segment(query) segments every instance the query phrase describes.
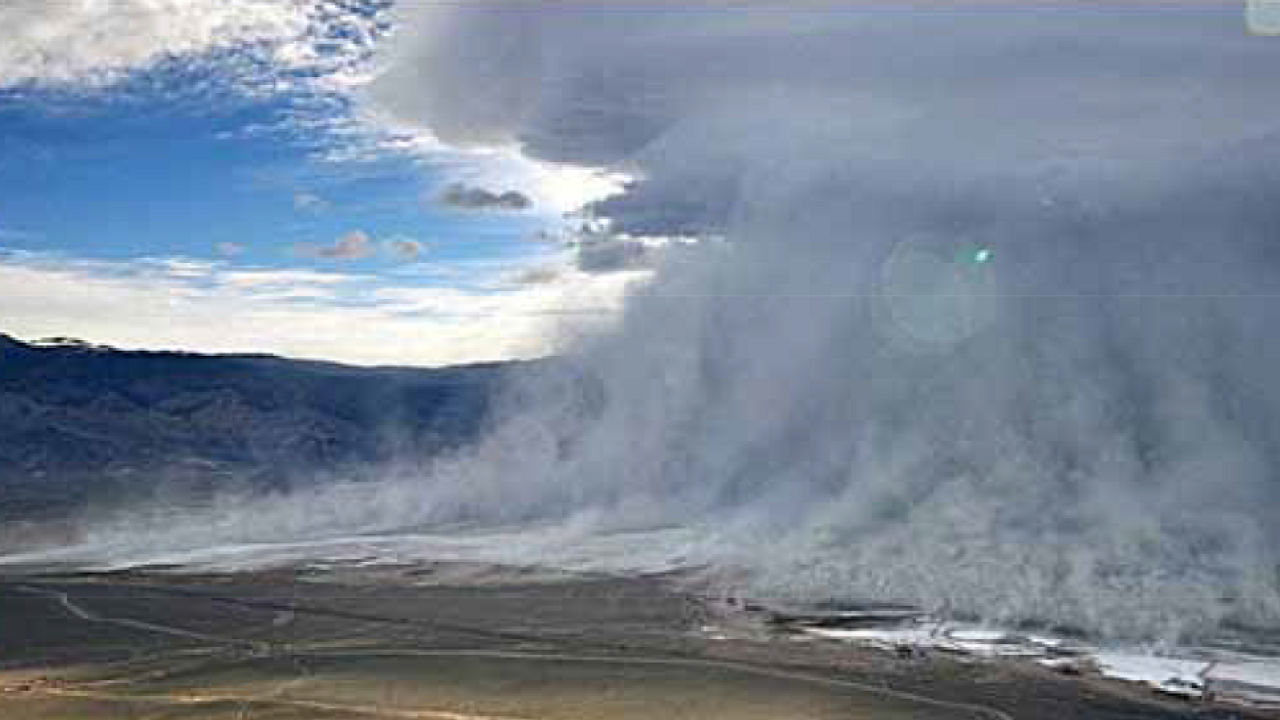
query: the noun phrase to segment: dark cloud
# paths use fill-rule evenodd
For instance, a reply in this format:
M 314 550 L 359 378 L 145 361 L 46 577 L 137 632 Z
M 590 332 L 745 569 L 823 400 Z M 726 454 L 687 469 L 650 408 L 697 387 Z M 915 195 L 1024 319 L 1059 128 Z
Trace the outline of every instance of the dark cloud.
M 738 199 L 738 185 L 726 178 L 722 167 L 711 166 L 700 168 L 684 168 L 689 172 L 662 182 L 637 182 L 629 184 L 624 192 L 591 204 L 589 210 L 595 216 L 609 219 L 614 230 L 640 236 L 682 236 L 689 237 L 722 232 Z
M 449 208 L 484 211 L 523 211 L 533 206 L 529 197 L 517 191 L 494 192 L 483 188 L 454 183 L 446 187 L 438 197 L 439 204 Z
M 579 270 L 590 273 L 601 273 L 652 268 L 655 263 L 658 250 L 639 240 L 624 237 L 604 236 L 585 239 L 576 243 L 576 264 Z

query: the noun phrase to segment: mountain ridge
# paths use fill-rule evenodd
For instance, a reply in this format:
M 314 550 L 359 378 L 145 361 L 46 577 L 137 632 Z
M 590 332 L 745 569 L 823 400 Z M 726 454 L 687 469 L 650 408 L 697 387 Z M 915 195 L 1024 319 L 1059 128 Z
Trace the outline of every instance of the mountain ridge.
M 484 428 L 491 401 L 507 371 L 521 363 L 486 363 L 439 368 L 365 367 L 253 354 L 212 355 L 170 351 L 122 350 L 76 342 L 32 344 L 0 332 L 0 498 L 0 520 L 56 515 L 91 501 L 173 490 L 204 493 L 233 482 L 265 487 L 304 482 L 309 478 L 396 461 L 424 460 L 472 441 Z

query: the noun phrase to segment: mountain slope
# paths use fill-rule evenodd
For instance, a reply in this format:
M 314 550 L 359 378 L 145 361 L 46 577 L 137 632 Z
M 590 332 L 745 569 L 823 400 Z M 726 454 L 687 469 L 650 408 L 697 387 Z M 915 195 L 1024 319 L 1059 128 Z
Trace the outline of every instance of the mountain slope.
M 437 369 L 362 368 L 257 355 L 210 356 L 184 353 L 123 351 L 67 342 L 34 346 L 0 334 L 0 520 L 52 514 L 90 498 L 151 492 L 157 487 L 205 488 L 232 480 L 264 485 L 304 480 L 311 475 L 407 457 L 424 458 L 470 441 L 480 431 L 494 390 L 508 364 L 489 364 Z

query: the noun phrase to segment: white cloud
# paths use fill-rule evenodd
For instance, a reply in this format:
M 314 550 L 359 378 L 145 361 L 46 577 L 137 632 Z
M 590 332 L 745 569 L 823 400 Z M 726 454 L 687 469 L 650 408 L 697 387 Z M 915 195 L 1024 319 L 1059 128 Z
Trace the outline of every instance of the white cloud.
M 391 284 L 368 275 L 300 269 L 231 268 L 223 264 L 178 258 L 123 262 L 88 261 L 31 253 L 10 252 L 0 255 L 0 331 L 27 338 L 67 335 L 126 348 L 167 348 L 206 352 L 268 352 L 288 356 L 367 364 L 437 365 L 538 356 L 554 350 L 556 329 L 565 313 L 612 317 L 627 279 L 575 277 L 535 287 L 500 287 L 499 278 L 510 270 L 485 269 L 495 279 L 471 278 L 480 289 L 422 287 L 411 276 Z
M 210 277 L 217 270 L 217 265 L 208 261 L 183 258 L 145 258 L 139 263 L 148 263 L 160 269 L 169 277 L 187 279 L 201 279 Z
M 176 0 L 126 0 L 117 3 L 88 0 L 16 0 L 0 8 L 0 27 L 5 28 L 5 41 L 0 47 L 0 85 L 66 83 L 104 84 L 119 78 L 123 73 L 148 66 L 169 55 L 193 54 L 229 45 L 259 41 L 283 41 L 300 36 L 306 29 L 306 18 L 299 5 L 293 3 L 187 2 Z
M 242 254 L 245 248 L 241 244 L 233 242 L 219 242 L 215 248 L 218 254 L 225 257 L 230 257 Z
M 217 281 L 223 285 L 240 289 L 253 289 L 277 287 L 329 287 L 372 279 L 367 276 L 333 272 L 327 272 L 304 269 L 229 269 L 217 273 Z
M 236 50 L 240 56 L 218 60 L 223 70 L 249 81 L 264 63 L 272 66 L 271 72 L 304 70 L 318 71 L 319 83 L 333 89 L 351 84 L 359 60 L 376 35 L 377 20 L 336 2 L 297 0 L 8 0 L 0 8 L 0 25 L 4 36 L 0 46 L 0 87 L 17 85 L 101 87 L 115 82 L 134 72 L 171 60 L 192 60 L 211 51 Z M 277 76 L 255 78 L 265 84 L 264 90 L 285 80 Z M 345 32 L 337 35 L 331 31 L 340 26 Z
M 360 230 L 354 230 L 338 238 L 334 243 L 326 245 L 312 245 L 304 244 L 296 246 L 296 250 L 300 255 L 338 261 L 352 261 L 366 258 L 373 254 L 375 249 L 368 234 Z

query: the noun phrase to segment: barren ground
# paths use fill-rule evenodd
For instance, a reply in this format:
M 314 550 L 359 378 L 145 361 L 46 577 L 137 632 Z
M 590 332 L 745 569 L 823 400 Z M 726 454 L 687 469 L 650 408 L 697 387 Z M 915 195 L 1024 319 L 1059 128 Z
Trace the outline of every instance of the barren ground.
M 1011 662 L 975 662 L 943 656 L 909 659 L 843 644 L 780 637 L 744 618 L 729 617 L 658 578 L 629 579 L 570 576 L 517 568 L 431 564 L 408 567 L 307 566 L 248 573 L 192 575 L 163 568 L 112 573 L 60 573 L 54 568 L 8 568 L 0 578 L 0 718 L 28 719 L 165 718 L 412 718 L 466 720 L 487 718 L 590 719 L 912 719 L 989 718 L 1140 720 L 1193 717 L 1243 719 L 1269 717 L 1231 708 L 1164 699 L 1122 684 L 1069 677 Z M 701 630 L 706 624 L 737 624 L 736 639 L 716 640 Z

